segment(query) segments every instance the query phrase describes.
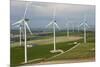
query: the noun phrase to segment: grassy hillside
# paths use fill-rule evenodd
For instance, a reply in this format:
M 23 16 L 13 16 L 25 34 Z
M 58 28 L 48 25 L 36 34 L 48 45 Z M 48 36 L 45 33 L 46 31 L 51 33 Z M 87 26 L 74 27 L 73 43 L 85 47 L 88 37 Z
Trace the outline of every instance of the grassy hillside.
M 82 43 L 80 45 L 72 50 L 61 55 L 51 59 L 49 60 L 67 60 L 71 59 L 69 60 L 76 59 L 86 59 L 95 57 L 95 53 L 94 46 L 95 48 L 94 43 L 87 43 L 86 45 Z
M 93 32 L 88 32 L 87 35 L 87 43 L 85 44 L 83 43 L 83 39 L 80 39 L 79 41 L 80 43 L 81 44 L 72 50 L 61 55 L 51 59 L 49 60 L 63 60 L 76 59 L 83 59 L 94 58 L 95 56 L 95 33 Z M 82 34 L 81 36 L 83 36 Z
M 45 59 L 55 55 L 59 53 L 53 53 L 55 54 L 51 53 L 50 54 L 50 50 L 53 50 L 53 44 L 48 44 L 50 45 L 40 45 L 30 48 L 28 48 L 28 60 L 33 60 L 39 58 L 44 58 L 41 60 L 45 60 Z M 11 47 L 11 65 L 20 65 L 23 61 L 24 63 L 24 47 Z M 72 43 L 74 42 L 65 42 L 63 43 L 57 43 L 57 49 L 61 49 L 65 51 L 69 49 L 74 46 L 76 45 Z
M 51 60 L 63 60 L 74 59 L 78 59 L 91 58 L 95 57 L 95 36 L 94 32 L 87 32 L 87 44 L 85 44 L 83 43 L 83 39 L 76 40 L 72 41 L 58 42 L 57 45 L 57 49 L 63 49 L 61 50 L 65 51 L 73 47 L 74 46 L 76 45 L 74 44 L 72 44 L 76 41 L 80 43 L 81 44 L 72 50 L 68 52 L 54 58 L 50 59 Z M 43 61 L 47 61 L 49 60 L 45 60 L 55 55 L 60 54 L 58 53 L 50 53 L 50 50 L 54 49 L 53 48 L 53 44 L 47 44 L 45 45 L 41 43 L 43 45 L 37 45 L 31 48 L 28 48 L 28 61 L 37 59 L 41 59 L 38 61 L 30 62 L 33 63 L 37 63 Z M 23 45 L 22 47 L 16 46 L 18 47 L 11 47 L 11 56 L 10 54 L 11 58 L 11 66 L 21 65 L 24 61 L 24 49 Z M 81 32 L 79 33 L 71 33 L 70 36 L 79 36 L 83 37 L 83 33 Z M 64 33 L 57 33 L 58 38 L 60 35 L 61 37 L 61 35 L 66 37 L 65 33 L 67 32 L 62 32 Z M 16 44 L 18 44 L 17 42 Z M 42 38 L 41 39 L 42 41 Z

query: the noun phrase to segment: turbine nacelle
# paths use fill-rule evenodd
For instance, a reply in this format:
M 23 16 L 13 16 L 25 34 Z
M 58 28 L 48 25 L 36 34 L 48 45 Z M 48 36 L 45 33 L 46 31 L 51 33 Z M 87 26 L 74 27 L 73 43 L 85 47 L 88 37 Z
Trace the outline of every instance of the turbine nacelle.
M 56 22 L 55 24 L 56 20 L 52 21 L 45 27 L 54 26 L 58 29 L 60 30 L 59 26 L 57 24 Z

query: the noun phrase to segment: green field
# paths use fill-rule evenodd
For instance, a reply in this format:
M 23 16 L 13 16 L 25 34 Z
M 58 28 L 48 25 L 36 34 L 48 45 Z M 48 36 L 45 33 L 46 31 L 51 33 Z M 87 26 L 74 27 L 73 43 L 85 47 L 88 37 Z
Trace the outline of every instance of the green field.
M 95 57 L 94 43 L 87 43 L 85 46 L 82 42 L 81 45 L 80 45 L 74 49 L 68 52 L 54 58 L 50 59 L 51 60 L 66 60 L 64 59 L 69 60 L 75 59 L 73 60 L 77 59 L 75 60 L 80 59 L 89 59 Z
M 40 44 L 31 48 L 28 48 L 28 61 L 34 60 L 36 59 L 40 59 L 29 63 L 30 65 L 30 63 L 33 64 L 38 63 L 42 61 L 46 61 L 59 60 L 63 60 L 74 59 L 78 59 L 91 58 L 95 57 L 95 36 L 94 32 L 88 32 L 87 35 L 87 44 L 84 44 L 83 42 L 83 38 L 82 38 L 75 40 L 65 41 L 67 40 L 62 41 L 58 40 L 61 42 L 57 42 L 57 49 L 63 49 L 61 50 L 66 51 L 71 48 L 75 46 L 75 44 L 73 44 L 75 41 L 81 44 L 72 50 L 68 52 L 56 57 L 49 60 L 46 60 L 49 58 L 58 54 L 60 53 L 50 53 L 50 50 L 54 49 L 53 48 L 53 43 L 43 44 L 45 43 L 39 43 L 41 44 L 37 43 Z M 13 66 L 22 65 L 24 61 L 24 48 L 22 45 L 21 47 L 17 46 L 15 47 L 11 47 L 11 66 Z M 70 33 L 71 38 L 73 36 L 83 37 L 83 33 L 82 32 L 78 33 L 77 32 L 75 33 Z M 57 37 L 63 36 L 63 37 L 65 36 L 66 38 L 66 32 L 59 32 L 61 33 L 57 33 Z M 41 40 L 50 38 L 46 36 L 43 36 L 43 39 L 42 38 L 42 36 L 40 39 L 36 39 L 38 40 L 42 39 Z M 15 43 L 13 44 L 20 44 L 17 42 Z M 33 42 L 34 42 L 34 40 L 30 41 Z M 50 36 L 51 38 L 51 33 Z
M 75 59 L 73 60 L 77 59 L 75 60 L 80 59 L 86 59 L 95 58 L 95 34 L 90 32 L 88 32 L 87 35 L 87 43 L 85 44 L 83 43 L 83 39 L 79 40 L 80 43 L 81 44 L 72 50 L 59 56 L 53 58 L 48 61 L 57 60 L 66 60 L 64 59 L 68 60 L 72 60 Z

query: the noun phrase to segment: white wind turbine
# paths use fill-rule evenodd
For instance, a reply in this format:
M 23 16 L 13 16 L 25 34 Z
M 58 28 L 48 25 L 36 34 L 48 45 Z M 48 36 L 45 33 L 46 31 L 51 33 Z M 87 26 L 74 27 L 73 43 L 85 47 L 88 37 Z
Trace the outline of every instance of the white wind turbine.
M 21 43 L 22 35 L 22 24 L 18 24 L 20 25 L 16 25 L 15 27 L 19 27 L 19 35 L 20 33 L 19 38 L 20 42 L 20 46 L 22 46 L 22 41 Z M 14 25 L 16 24 L 11 24 Z
M 78 23 L 77 26 L 77 32 L 80 32 L 80 23 Z
M 26 32 L 26 26 L 27 28 L 31 35 L 32 33 L 27 23 L 27 22 L 30 20 L 25 18 L 28 7 L 30 3 L 33 3 L 31 2 L 29 3 L 27 3 L 26 6 L 24 14 L 24 17 L 20 20 L 13 24 L 11 25 L 23 24 L 24 28 L 24 34 L 25 38 L 23 39 L 25 40 L 24 43 L 25 54 L 24 52 L 25 56 L 24 54 L 25 58 L 24 56 L 25 63 L 27 63 L 27 45 L 26 41 L 27 43 Z
M 72 25 L 72 31 L 74 32 L 75 31 L 75 27 L 73 23 Z
M 86 20 L 86 19 L 85 15 L 84 18 L 83 23 L 82 23 L 79 25 L 84 27 L 84 43 L 86 43 L 87 42 L 86 37 L 86 31 L 87 27 L 89 27 Z
M 67 21 L 66 25 L 67 29 L 67 37 L 69 37 L 69 23 Z
M 73 21 L 70 21 L 71 29 L 73 33 L 75 29 L 74 30 L 75 27 Z
M 55 30 L 56 26 L 59 30 L 60 29 L 56 22 L 56 16 L 55 18 L 56 9 L 54 7 L 53 12 L 53 16 L 52 20 L 46 27 L 50 26 L 51 24 L 53 28 L 53 32 L 54 42 L 54 46 L 53 50 L 49 51 L 52 53 L 59 52 L 64 52 L 61 50 L 57 50 L 56 47 L 56 39 Z
M 80 32 L 79 26 L 80 27 L 78 24 L 77 29 L 78 27 L 78 32 Z

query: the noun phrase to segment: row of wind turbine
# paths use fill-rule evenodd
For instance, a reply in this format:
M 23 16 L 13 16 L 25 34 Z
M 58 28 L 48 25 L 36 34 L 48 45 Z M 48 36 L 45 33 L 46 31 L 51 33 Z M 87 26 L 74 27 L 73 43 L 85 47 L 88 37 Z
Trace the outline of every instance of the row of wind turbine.
M 24 15 L 21 20 L 18 21 L 11 25 L 19 25 L 20 35 L 20 45 L 23 43 L 21 43 L 22 29 L 25 29 L 24 30 L 24 34 L 23 35 L 25 36 L 24 41 L 25 57 L 25 63 L 27 63 L 27 41 L 26 30 L 27 28 L 30 33 L 32 36 L 32 33 L 28 25 L 29 19 L 26 18 L 26 15 L 29 4 L 30 4 L 32 3 L 28 3 L 27 5 L 26 3 L 26 9 L 25 7 Z M 46 27 L 52 26 L 53 28 L 53 39 L 54 41 L 53 46 L 53 50 L 51 51 L 52 53 L 59 52 L 64 52 L 61 50 L 57 50 L 56 45 L 56 28 L 59 29 L 60 29 L 56 22 L 56 8 L 54 8 L 53 11 L 53 15 L 52 20 Z M 85 19 L 84 18 L 84 22 L 80 24 L 80 26 L 78 28 L 83 25 L 84 27 L 84 43 L 86 43 L 86 27 L 88 26 Z M 70 24 L 66 23 L 67 31 L 67 37 L 69 37 L 69 25 Z M 74 31 L 74 24 L 73 26 L 73 33 Z M 22 27 L 23 27 L 24 28 L 22 28 Z

